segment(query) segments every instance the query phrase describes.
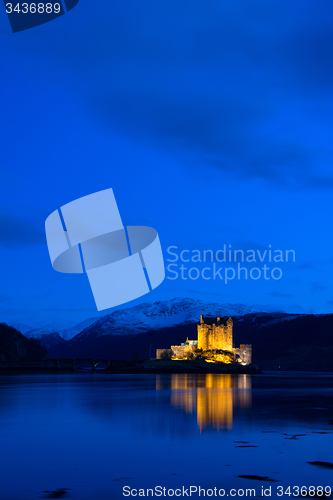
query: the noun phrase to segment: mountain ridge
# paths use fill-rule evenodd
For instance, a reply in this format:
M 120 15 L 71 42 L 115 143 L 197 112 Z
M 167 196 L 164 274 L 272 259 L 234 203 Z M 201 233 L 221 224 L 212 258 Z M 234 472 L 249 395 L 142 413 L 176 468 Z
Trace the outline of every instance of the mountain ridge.
M 239 316 L 253 311 L 253 307 L 240 304 L 232 304 L 206 303 L 200 300 L 185 298 L 176 298 L 166 301 L 159 301 L 152 303 L 144 303 L 130 308 L 120 309 L 110 313 L 100 318 L 94 323 L 90 325 L 74 337 L 76 340 L 86 338 L 87 336 L 96 337 L 103 335 L 128 335 L 139 334 L 151 330 L 157 330 L 163 328 L 184 324 L 192 323 L 199 320 L 201 314 L 209 316 Z
M 181 298 L 176 298 L 166 301 L 158 301 L 154 303 L 145 303 L 129 308 L 116 310 L 100 318 L 90 318 L 86 327 L 74 337 L 66 341 L 60 337 L 59 333 L 49 327 L 34 330 L 26 335 L 39 339 L 45 345 L 47 340 L 57 341 L 48 345 L 48 352 L 52 357 L 122 359 L 155 357 L 156 348 L 166 348 L 182 343 L 187 337 L 197 338 L 197 327 L 201 313 L 205 316 L 232 316 L 234 323 L 234 345 L 245 344 L 252 344 L 253 352 L 253 361 L 263 369 L 286 370 L 333 371 L 333 342 L 331 333 L 333 329 L 333 314 L 291 314 L 279 311 L 273 312 L 257 311 L 253 308 L 239 304 L 206 303 L 200 300 Z M 79 329 L 87 323 L 83 322 L 73 328 Z
M 21 332 L 25 337 L 29 339 L 33 338 L 39 340 L 40 342 L 48 351 L 57 345 L 62 344 L 66 342 L 60 335 L 58 332 L 48 325 L 37 329 L 33 329 L 25 333 Z

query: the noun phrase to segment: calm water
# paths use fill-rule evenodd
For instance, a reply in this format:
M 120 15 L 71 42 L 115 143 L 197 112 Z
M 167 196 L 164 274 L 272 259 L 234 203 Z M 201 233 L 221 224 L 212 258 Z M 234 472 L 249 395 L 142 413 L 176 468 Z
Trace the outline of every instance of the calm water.
M 29 500 L 48 497 L 43 491 L 69 488 L 67 498 L 95 500 L 122 498 L 123 485 L 138 489 L 159 486 L 176 489 L 181 487 L 224 488 L 228 494 L 230 488 L 255 488 L 258 498 L 263 484 L 265 488 L 272 486 L 272 497 L 276 498 L 276 486 L 333 486 L 333 471 L 306 463 L 310 461 L 333 462 L 333 375 L 289 374 L 266 374 L 262 376 L 200 375 L 112 375 L 86 373 L 82 374 L 0 376 L 0 498 Z M 272 483 L 240 478 L 237 475 L 252 475 L 267 476 L 278 481 Z

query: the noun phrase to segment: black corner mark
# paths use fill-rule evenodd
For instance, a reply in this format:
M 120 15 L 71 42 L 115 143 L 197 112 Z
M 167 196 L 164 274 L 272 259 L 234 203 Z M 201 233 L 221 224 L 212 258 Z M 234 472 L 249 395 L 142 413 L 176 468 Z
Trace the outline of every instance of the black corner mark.
M 13 33 L 22 31 L 44 24 L 57 18 L 65 14 L 65 12 L 62 0 L 24 0 L 20 1 L 14 0 L 4 0 L 5 7 L 11 26 Z M 79 0 L 64 0 L 65 6 L 68 12 L 78 4 Z

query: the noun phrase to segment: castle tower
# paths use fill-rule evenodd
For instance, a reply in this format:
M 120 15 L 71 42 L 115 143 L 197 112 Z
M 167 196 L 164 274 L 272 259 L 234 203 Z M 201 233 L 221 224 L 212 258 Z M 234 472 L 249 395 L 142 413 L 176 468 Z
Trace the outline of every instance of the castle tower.
M 232 351 L 233 347 L 233 322 L 231 318 L 224 317 L 210 318 L 204 318 L 201 314 L 200 323 L 197 327 L 198 331 L 198 349 L 209 350 L 217 350 L 215 349 Z
M 197 327 L 198 333 L 198 349 L 202 349 L 205 350 L 209 349 L 208 344 L 208 327 L 209 326 L 204 323 L 203 315 L 201 315 L 200 319 L 200 323 Z
M 228 318 L 227 323 L 225 329 L 225 346 L 224 350 L 232 351 L 233 347 L 233 322 L 232 318 Z

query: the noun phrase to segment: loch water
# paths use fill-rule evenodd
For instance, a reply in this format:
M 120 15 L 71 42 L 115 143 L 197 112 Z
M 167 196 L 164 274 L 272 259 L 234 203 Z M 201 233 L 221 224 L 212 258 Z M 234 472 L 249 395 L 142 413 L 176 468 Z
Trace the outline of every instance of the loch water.
M 201 497 L 210 495 L 214 498 L 224 491 L 226 496 L 259 498 L 264 488 L 271 498 L 293 498 L 284 492 L 293 487 L 333 487 L 333 469 L 307 462 L 333 462 L 333 374 L 285 373 L 265 373 L 261 375 L 196 374 L 150 375 L 118 375 L 88 372 L 68 374 L 13 374 L 0 376 L 0 498 L 8 500 L 28 500 L 42 498 L 65 498 L 97 500 L 132 498 L 142 490 L 162 491 L 162 498 L 173 491 L 186 497 L 192 485 L 192 498 L 200 498 L 194 487 L 202 488 Z M 260 476 L 265 479 L 242 478 L 238 476 Z M 125 496 L 130 490 L 134 496 Z M 153 490 L 156 486 L 165 490 Z

